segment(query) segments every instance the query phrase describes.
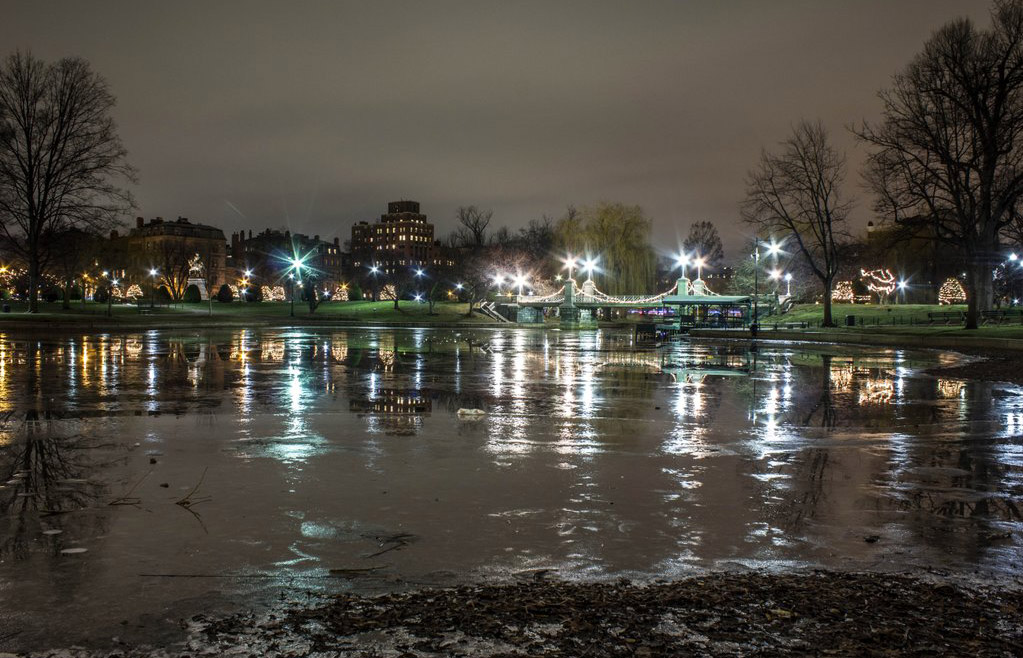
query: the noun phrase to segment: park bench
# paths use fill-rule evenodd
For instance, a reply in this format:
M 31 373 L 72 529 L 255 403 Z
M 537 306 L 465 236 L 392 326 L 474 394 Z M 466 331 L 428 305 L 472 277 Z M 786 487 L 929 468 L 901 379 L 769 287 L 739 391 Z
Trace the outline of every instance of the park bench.
M 954 323 L 959 323 L 963 321 L 964 315 L 962 311 L 949 311 L 947 312 L 929 312 L 928 314 L 929 323 L 932 324 L 939 322 L 946 325 Z
M 1023 323 L 1023 312 L 1019 309 L 995 309 L 997 310 L 981 311 L 982 320 L 982 324 L 1000 324 L 1018 319 Z

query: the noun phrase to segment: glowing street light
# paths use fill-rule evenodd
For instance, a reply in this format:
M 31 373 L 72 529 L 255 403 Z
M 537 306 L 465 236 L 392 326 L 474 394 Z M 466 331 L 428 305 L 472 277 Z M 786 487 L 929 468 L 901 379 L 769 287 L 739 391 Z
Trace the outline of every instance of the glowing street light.
M 768 247 L 768 255 L 776 259 L 777 259 L 778 255 L 782 253 L 782 243 L 779 243 L 772 240 Z
M 683 252 L 679 254 L 676 258 L 676 265 L 682 269 L 682 276 L 684 279 L 688 279 L 687 274 L 687 268 L 690 264 L 690 260 L 689 255 Z
M 518 288 L 519 292 L 519 296 L 521 296 L 524 288 L 528 282 L 528 277 L 520 273 L 515 276 L 513 283 Z
M 500 287 L 504 281 L 504 276 L 500 273 L 498 273 L 493 276 L 493 282 L 495 286 Z
M 425 272 L 422 268 L 417 268 L 415 272 L 415 276 L 418 278 L 424 276 Z
M 792 273 L 786 273 L 784 276 L 787 286 L 786 296 L 789 297 L 791 296 L 791 282 L 793 277 Z
M 246 269 L 244 272 L 245 279 L 246 278 L 251 278 L 252 274 L 252 270 L 250 269 Z
M 582 269 L 587 273 L 587 278 L 592 280 L 592 274 L 597 268 L 597 264 L 599 260 L 599 257 L 593 257 L 585 260 L 582 265 Z
M 154 267 L 149 269 L 149 274 L 151 278 L 151 310 L 155 308 L 155 285 L 156 277 L 159 271 Z
M 572 280 L 572 273 L 575 268 L 577 264 L 577 259 L 570 254 L 563 260 L 564 264 L 563 269 L 568 269 L 568 278 Z
M 706 263 L 705 259 L 701 256 L 699 256 L 695 259 L 694 263 L 696 266 L 698 271 L 697 280 L 702 280 L 702 268 Z
M 465 286 L 461 283 L 457 283 L 455 287 L 457 290 L 461 291 L 464 287 Z

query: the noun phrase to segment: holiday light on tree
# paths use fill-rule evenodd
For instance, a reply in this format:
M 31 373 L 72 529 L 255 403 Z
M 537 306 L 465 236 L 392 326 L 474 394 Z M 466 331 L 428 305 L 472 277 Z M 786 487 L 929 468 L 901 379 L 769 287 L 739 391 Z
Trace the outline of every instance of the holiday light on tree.
M 853 303 L 855 298 L 852 281 L 844 280 L 836 282 L 832 291 L 832 301 L 842 303 Z
M 266 285 L 261 286 L 262 298 L 265 301 L 285 301 L 286 295 L 284 287 L 279 285 L 271 287 Z
M 349 301 L 349 293 L 347 284 L 339 284 L 335 289 L 332 298 L 335 301 Z
M 880 304 L 884 304 L 887 300 L 888 296 L 896 289 L 896 279 L 890 270 L 885 268 L 867 271 L 861 269 L 861 278 L 863 279 L 868 290 L 878 295 L 878 300 Z
M 142 297 L 143 296 L 143 292 L 141 288 L 138 284 L 132 284 L 126 291 L 125 295 L 129 300 L 134 301 Z
M 938 297 L 939 304 L 943 305 L 958 304 L 966 303 L 966 292 L 960 281 L 953 277 L 949 277 L 942 285 L 939 290 Z

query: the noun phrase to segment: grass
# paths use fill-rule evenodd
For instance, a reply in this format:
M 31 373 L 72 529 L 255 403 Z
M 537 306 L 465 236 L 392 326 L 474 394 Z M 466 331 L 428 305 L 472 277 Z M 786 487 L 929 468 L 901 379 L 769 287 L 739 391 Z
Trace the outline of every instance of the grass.
M 928 313 L 941 313 L 966 310 L 965 305 L 907 304 L 889 305 L 864 304 L 836 304 L 832 306 L 833 319 L 839 327 L 830 331 L 946 337 L 966 336 L 1000 338 L 1023 338 L 1023 325 L 1018 318 L 1002 324 L 983 325 L 975 330 L 965 330 L 961 324 L 947 325 L 929 322 Z M 815 304 L 796 305 L 789 313 L 764 319 L 761 325 L 769 329 L 776 323 L 780 325 L 787 322 L 809 322 L 812 329 L 817 329 L 823 318 L 823 307 Z M 857 323 L 856 327 L 844 327 L 846 315 L 855 315 Z
M 490 318 L 474 313 L 472 317 L 465 316 L 469 306 L 463 303 L 445 302 L 435 304 L 434 314 L 430 316 L 428 304 L 401 301 L 396 310 L 392 301 L 323 302 L 314 313 L 310 313 L 307 304 L 295 303 L 293 319 L 291 315 L 291 304 L 286 302 L 232 303 L 225 304 L 214 301 L 212 316 L 208 302 L 185 303 L 155 307 L 113 304 L 110 308 L 111 315 L 107 317 L 108 305 L 91 302 L 72 302 L 70 310 L 61 309 L 61 302 L 51 303 L 40 302 L 39 313 L 29 314 L 27 302 L 8 301 L 12 311 L 0 315 L 0 326 L 15 326 L 19 324 L 57 324 L 61 325 L 92 324 L 136 326 L 196 325 L 209 326 L 247 323 L 276 324 L 316 324 L 330 322 L 364 322 L 413 323 L 422 325 L 464 323 L 474 324 L 491 322 Z

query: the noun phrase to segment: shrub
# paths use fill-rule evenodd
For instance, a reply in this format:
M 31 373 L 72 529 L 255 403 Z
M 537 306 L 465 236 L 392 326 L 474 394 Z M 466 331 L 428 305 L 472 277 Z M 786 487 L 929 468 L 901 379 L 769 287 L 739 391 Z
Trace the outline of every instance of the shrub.
M 223 284 L 220 288 L 217 294 L 217 301 L 223 303 L 228 303 L 232 302 L 234 297 L 233 293 L 231 289 L 228 284 Z
M 201 294 L 198 287 L 194 285 L 191 285 L 186 288 L 183 298 L 184 303 L 197 303 L 201 301 Z
M 349 301 L 359 301 L 363 300 L 364 296 L 363 292 L 360 286 L 356 283 L 352 283 L 349 288 L 348 293 Z

